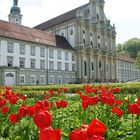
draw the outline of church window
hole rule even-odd
[[[25,75],[20,75],[20,84],[25,84]]]
[[[13,53],[14,51],[14,44],[12,42],[8,42],[8,48],[7,52],[9,53]]]
[[[98,39],[100,39],[100,36],[98,34]]]
[[[62,76],[58,76],[58,83],[61,84],[62,84]]]
[[[83,30],[83,34],[85,34],[85,30]]]
[[[57,59],[61,59],[62,55],[61,51],[58,51],[57,54]]]
[[[24,44],[20,44],[20,54],[25,54],[25,45]]]
[[[66,76],[65,79],[65,83],[68,84],[69,82],[69,76]]]
[[[7,65],[8,67],[12,67],[13,65],[13,57],[11,56],[7,56]]]
[[[40,57],[45,57],[45,48],[40,48]]]
[[[49,50],[49,58],[53,58],[54,56],[54,51],[53,50]]]
[[[65,60],[68,60],[69,58],[68,52],[65,52]]]
[[[83,39],[83,43],[85,46],[85,39]]]
[[[92,71],[94,71],[94,63],[92,61]]]
[[[87,66],[86,61],[84,61],[84,67],[85,71],[83,72],[85,72],[85,76],[87,76],[87,68],[86,64]]]
[[[71,28],[70,33],[70,35],[73,35],[73,30]]]
[[[57,65],[58,70],[62,70],[62,63],[60,62],[58,62]]]
[[[25,66],[25,58],[20,58],[19,62],[20,60],[20,68],[24,68]]]
[[[30,66],[31,68],[35,68],[35,59],[31,59],[30,62]]]
[[[98,43],[98,47],[100,50],[100,43]]]
[[[45,60],[40,60],[40,69],[45,69]]]
[[[65,63],[65,71],[69,71],[69,63]]]
[[[30,78],[30,80],[31,84],[35,84],[36,82],[36,76],[35,75],[31,75]]]
[[[40,82],[41,84],[45,84],[45,75],[41,75],[40,78]]]
[[[49,79],[49,84],[54,84],[54,76],[50,76]]]
[[[75,64],[72,64],[72,71],[75,71],[75,67],[76,68]]]
[[[87,10],[88,14],[89,12],[89,7]]]
[[[92,36],[92,33],[90,31],[90,36]]]
[[[31,56],[35,56],[36,54],[36,48],[33,46],[31,46],[30,50],[30,54]]]
[[[52,70],[54,69],[54,62],[53,61],[49,61],[49,69]]]
[[[72,61],[75,61],[75,54],[72,54]]]
[[[91,45],[93,48],[93,42],[91,40]]]
[[[106,65],[106,69],[108,73],[108,65]]]
[[[99,21],[99,14],[97,14],[97,21]]]
[[[99,70],[101,67],[101,62],[99,62]]]

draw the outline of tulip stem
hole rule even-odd
[[[133,113],[132,115],[132,135],[133,133]]]

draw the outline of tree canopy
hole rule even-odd
[[[129,54],[131,58],[134,58],[134,60],[137,56],[137,54],[140,50],[140,39],[136,38],[131,38],[133,39],[130,39],[123,44],[118,44],[117,47],[117,53],[120,54]]]
[[[136,63],[137,68],[140,68],[140,50],[137,54],[137,56],[135,60],[135,65]]]

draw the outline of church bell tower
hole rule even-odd
[[[19,7],[18,6],[18,0],[13,0],[13,5],[10,10],[10,14],[8,15],[9,19],[9,22],[12,23],[16,24],[21,25],[22,15],[19,13],[21,12]]]

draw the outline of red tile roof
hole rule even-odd
[[[52,33],[44,32],[46,31],[41,31],[37,29],[27,27],[15,24],[10,23],[2,20],[0,20],[0,36],[5,37],[12,38],[14,39],[26,41],[36,43],[48,45],[61,48],[66,49],[73,49],[66,39],[65,38],[60,36],[60,37]]]
[[[116,57],[116,60],[126,61],[129,62],[134,63],[135,60],[132,58],[128,56],[120,55]]]

